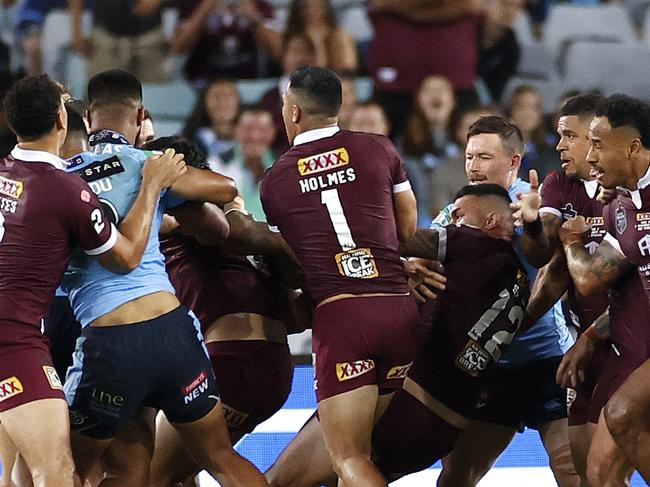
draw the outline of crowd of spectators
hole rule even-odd
[[[0,0],[4,17],[12,13],[12,32],[3,32],[0,48],[0,91],[4,91],[15,77],[44,71],[43,28],[48,15],[57,10],[69,14],[69,50],[84,58],[87,77],[113,66],[129,70],[145,83],[163,83],[182,78],[199,92],[196,105],[182,128],[182,134],[198,142],[208,155],[212,168],[235,178],[252,214],[263,220],[257,185],[265,171],[288,146],[281,117],[281,97],[290,73],[303,64],[329,66],[342,77],[344,93],[340,122],[341,127],[389,135],[396,143],[405,160],[418,201],[421,225],[425,225],[466,180],[463,161],[466,128],[481,115],[501,113],[511,118],[523,131],[527,151],[520,174],[525,179],[532,167],[543,177],[557,166],[552,117],[544,113],[542,95],[534,86],[522,85],[508,93],[505,88],[517,70],[522,48],[514,25],[525,10],[532,21],[535,35],[540,35],[553,0],[63,0]],[[253,106],[244,105],[236,80],[274,77],[278,82]],[[372,78],[374,89],[371,99],[358,100],[354,81],[360,76]],[[0,114],[0,156],[8,152],[14,143],[10,132]],[[175,12],[173,28],[166,33],[164,13]],[[586,5],[605,3],[592,0],[566,2]],[[356,14],[354,23],[346,21],[353,10]],[[372,27],[370,40],[361,32]],[[636,8],[648,1],[634,0]]]

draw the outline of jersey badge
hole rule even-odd
[[[298,171],[301,176],[305,176],[347,165],[350,161],[348,151],[342,147],[337,149],[330,151],[299,159],[297,162]]]
[[[615,217],[616,229],[619,234],[623,234],[627,227],[627,217],[625,209],[620,202],[615,212]]]

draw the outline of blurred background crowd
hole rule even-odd
[[[597,1],[521,0],[0,0],[0,96],[17,76],[46,72],[66,85],[76,98],[83,99],[86,82],[93,74],[112,67],[128,69],[143,81],[145,105],[153,122],[142,133],[143,140],[162,135],[182,134],[198,142],[208,155],[211,167],[235,179],[251,214],[264,221],[257,185],[267,167],[288,147],[281,116],[281,96],[289,73],[305,63],[333,68],[343,80],[344,91],[340,125],[345,128],[390,135],[404,157],[418,201],[421,226],[425,226],[466,181],[463,162],[466,129],[482,114],[503,114],[511,118],[523,131],[527,150],[520,173],[524,180],[532,167],[543,177],[559,164],[555,150],[555,112],[563,100],[579,91],[622,92],[645,99],[650,99],[650,0]],[[15,142],[0,113],[0,156],[9,153]]]

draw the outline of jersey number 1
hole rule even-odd
[[[344,213],[339,196],[338,189],[329,189],[321,192],[321,203],[325,205],[328,211],[335,232],[339,243],[342,249],[346,251],[356,248],[356,244],[353,239],[350,228]]]

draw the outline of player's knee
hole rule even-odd
[[[608,402],[604,409],[604,415],[608,430],[614,439],[626,438],[635,428],[635,420],[642,417],[638,408],[633,399],[621,393],[614,395]]]

